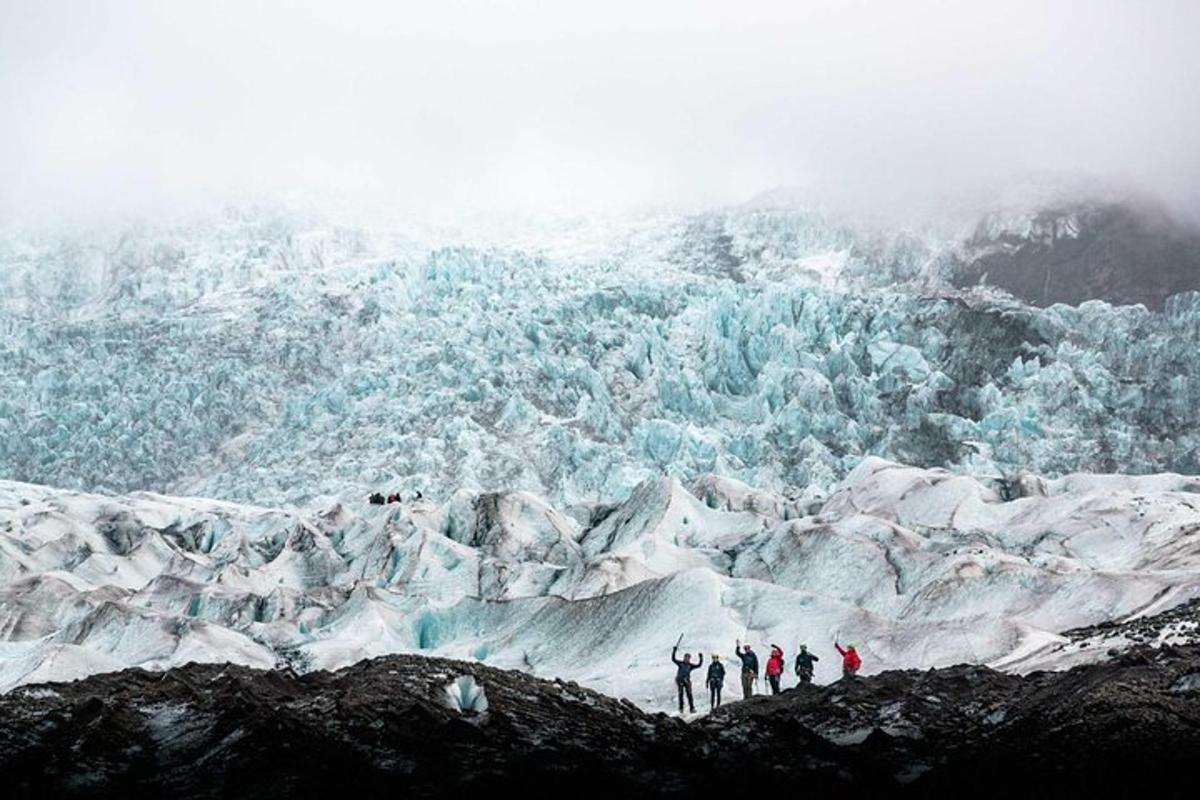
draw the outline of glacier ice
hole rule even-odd
[[[277,214],[231,215],[188,227],[48,235],[7,233],[0,247],[0,477],[91,491],[153,490],[277,506],[324,505],[388,485],[445,499],[455,491],[530,491],[562,507],[622,500],[648,477],[720,474],[775,492],[833,485],[869,455],[990,478],[1011,479],[1022,470],[1052,476],[1081,471],[1200,473],[1200,363],[1193,357],[1200,335],[1200,294],[1176,295],[1161,313],[1100,303],[1034,309],[984,293],[964,294],[932,282],[945,241],[909,236],[881,240],[856,233],[811,213],[744,207],[679,219],[657,218],[577,240],[568,235],[449,246],[432,234],[413,239]]]
[[[447,703],[452,709],[465,713],[482,713],[487,711],[488,703],[485,691],[482,686],[477,683],[473,675],[464,675],[458,677],[446,687]]]
[[[1198,595],[1200,460],[1200,293],[1175,294],[1159,312],[1098,302],[1034,309],[990,290],[955,291],[940,275],[949,242],[932,234],[868,235],[808,211],[748,206],[692,216],[659,215],[603,229],[566,227],[547,237],[515,231],[471,244],[435,232],[403,237],[284,214],[234,212],[188,226],[60,233],[0,232],[0,609],[0,689],[133,666],[157,669],[192,660],[325,670],[389,652],[430,653],[569,678],[658,709],[672,704],[662,662],[679,633],[688,648],[725,653],[735,640],[818,643],[854,631],[868,670],[974,661],[1027,670],[1095,655],[1065,652],[1059,630],[1166,608]],[[376,490],[400,491],[405,503],[370,507],[363,498]],[[835,658],[819,663],[817,681],[836,677]]]
[[[649,477],[615,506],[596,505],[576,518],[530,492],[457,492],[440,502],[427,498],[386,506],[339,502],[315,511],[286,510],[144,493],[113,497],[0,481],[0,689],[133,666],[158,669],[189,661],[231,662],[261,667],[331,669],[387,653],[421,653],[470,660],[574,680],[654,709],[671,707],[669,649],[681,633],[685,648],[725,654],[736,640],[781,643],[789,654],[801,640],[818,652],[840,634],[858,641],[867,674],[884,668],[940,666],[965,661],[1024,666],[1055,664],[1063,630],[1168,607],[1200,596],[1200,480],[1180,475],[1023,477],[1020,486],[867,457],[823,498],[791,497],[711,474],[685,485],[673,477]],[[818,683],[837,678],[836,658],[817,664]]]

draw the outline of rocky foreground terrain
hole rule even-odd
[[[897,671],[728,704],[715,713],[690,721],[654,714],[571,683],[550,682],[477,664],[409,656],[377,658],[342,670],[301,675],[234,666],[190,665],[159,673],[133,669],[69,683],[23,687],[0,698],[0,768],[6,797],[103,796],[272,797],[379,792],[406,797],[516,789],[534,796],[709,795],[726,792],[851,790],[873,794],[1071,796],[1087,792],[1154,789],[1158,796],[1192,796],[1200,748],[1200,645],[1134,648],[1103,663],[1018,677],[973,665],[926,671]]]

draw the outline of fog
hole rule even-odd
[[[1012,2],[697,1],[276,3],[34,2],[0,0],[0,213],[5,219],[62,218],[191,209],[226,203],[311,202],[341,209],[387,208],[405,214],[598,210],[734,203],[781,185],[835,193],[869,206],[905,208],[1037,172],[1115,176],[1163,195],[1179,206],[1194,204],[1200,166],[1200,2],[1091,0]]]

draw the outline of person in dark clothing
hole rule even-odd
[[[699,662],[692,664],[689,653],[685,653],[681,661],[676,657],[678,648],[677,646],[672,649],[672,661],[677,667],[676,681],[678,692],[679,710],[681,714],[684,709],[684,701],[685,693],[691,713],[695,713],[691,680],[691,673],[703,665],[703,654],[699,654]]]
[[[721,705],[721,692],[725,676],[725,669],[718,655],[714,653],[707,674],[706,683],[710,692],[710,711]]]
[[[802,684],[811,684],[814,671],[814,663],[820,659],[816,655],[809,653],[805,644],[801,644],[799,651],[795,661],[795,673]]]
[[[742,668],[741,679],[744,699],[752,696],[754,692],[754,685],[758,677],[759,665],[757,656],[749,644],[742,646],[739,640],[735,645],[735,653],[741,662]]]
[[[385,499],[383,495],[377,492],[373,493],[369,496],[369,503],[375,505],[381,505],[385,503]]]

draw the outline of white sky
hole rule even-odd
[[[1200,0],[887,1],[821,0],[511,2],[143,2],[0,0],[0,214],[10,219],[31,214],[68,216],[315,197],[329,203],[420,211],[590,209],[735,202],[782,184],[834,187],[870,203],[905,203],[1032,171],[1115,173],[1185,203],[1196,197],[1200,175]]]

